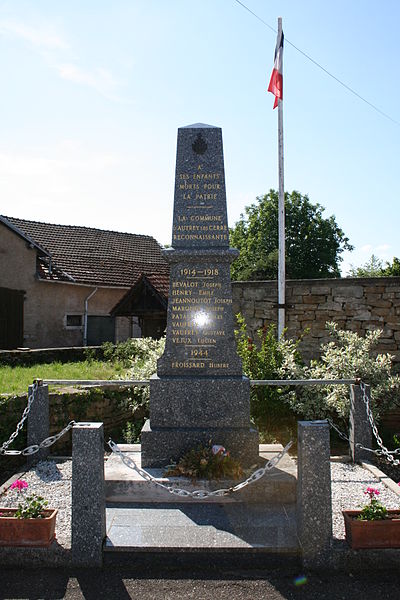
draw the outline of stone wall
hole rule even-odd
[[[65,388],[49,392],[49,399],[50,435],[56,434],[72,420],[83,421],[104,422],[105,435],[118,435],[121,442],[121,431],[125,426],[127,422],[137,422],[143,420],[147,415],[147,406],[136,405],[138,400],[134,395],[133,388],[115,386],[103,388],[83,388],[79,389]],[[2,394],[0,398],[0,446],[15,429],[27,402],[27,394],[13,395]],[[61,454],[70,452],[71,434],[69,433],[51,448],[51,454]],[[26,426],[11,447],[20,449],[26,446]]]
[[[75,347],[53,348],[22,350],[0,350],[0,365],[23,366],[37,364],[51,363],[56,361],[61,363],[74,362],[78,362],[86,360],[88,351],[90,351],[90,356],[98,361],[104,359],[104,352],[101,346],[89,346],[87,347]]]
[[[388,352],[394,356],[394,362],[400,363],[400,277],[388,278],[354,278],[307,280],[289,280],[286,284],[286,316],[287,336],[296,339],[308,328],[309,332],[301,343],[301,348],[304,358],[308,359],[318,356],[320,344],[329,340],[325,328],[326,321],[335,321],[340,328],[357,332],[363,336],[367,330],[382,328],[383,332],[378,349],[379,352]],[[241,312],[245,318],[251,336],[264,325],[277,322],[277,281],[256,281],[254,282],[232,282],[234,314]]]

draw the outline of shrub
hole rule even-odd
[[[158,359],[161,355],[165,346],[165,337],[158,340],[151,338],[132,338],[116,345],[107,342],[102,346],[106,360],[122,362],[127,369],[126,378],[143,380],[148,379],[156,372]],[[131,398],[132,411],[136,411],[141,406],[148,415],[149,390],[149,386],[140,387],[134,386]],[[144,418],[139,421],[127,421],[122,434],[123,438],[126,443],[132,443],[139,442],[140,434]]]
[[[265,380],[282,379],[282,372],[286,374],[285,378],[294,378],[301,367],[301,359],[298,349],[299,341],[295,342],[293,340],[277,339],[276,329],[274,325],[266,326],[256,332],[256,340],[247,336],[245,320],[242,315],[238,313],[237,318],[238,328],[235,332],[238,353],[242,359],[244,373],[251,379]],[[289,388],[277,386],[252,386],[250,402],[251,418],[259,430],[273,430],[284,425],[293,424],[293,415],[287,404],[295,403],[295,392]]]
[[[302,368],[302,378],[309,379],[352,379],[359,378],[371,386],[371,407],[375,417],[378,421],[380,416],[395,404],[400,387],[400,376],[391,374],[392,364],[392,356],[388,354],[378,354],[374,357],[374,350],[382,333],[380,330],[370,331],[362,338],[356,332],[340,330],[335,322],[328,322],[326,326],[332,341],[322,345],[320,359],[311,361],[310,365]],[[291,407],[308,419],[319,419],[329,417],[347,423],[350,408],[349,389],[347,385],[316,385],[297,388],[297,398],[290,396],[286,397]]]

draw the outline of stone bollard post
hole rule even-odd
[[[39,382],[34,400],[27,418],[27,446],[39,444],[50,435],[49,432],[49,400],[48,385],[44,385]],[[28,468],[32,466],[38,462],[46,459],[50,451],[49,448],[42,448],[37,453],[26,456]],[[33,392],[34,387],[32,384],[28,389],[28,396]]]
[[[368,418],[361,388],[359,385],[350,385],[350,411],[349,434],[350,457],[353,463],[371,459],[371,453],[355,446],[358,442],[368,448],[372,448],[372,430]],[[365,385],[365,392],[369,401],[370,397],[370,385]]]
[[[104,440],[103,423],[77,423],[72,430],[72,558],[75,565],[98,567],[102,565],[102,552],[103,542],[106,534],[105,515],[104,457]]]
[[[298,471],[297,494],[297,517],[298,535],[303,557],[303,566],[308,567],[316,567],[325,566],[329,559],[329,552],[332,535],[332,516],[329,424],[325,421],[298,421]]]

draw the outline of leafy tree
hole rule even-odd
[[[386,266],[383,265],[383,261],[374,255],[372,254],[371,258],[364,265],[357,267],[351,266],[349,273],[349,277],[383,277],[400,276],[400,260],[394,256],[392,263],[386,262]]]
[[[398,258],[394,257],[391,265],[388,261],[386,264],[386,268],[383,269],[383,275],[386,276],[400,276],[400,261]]]
[[[343,232],[338,226],[333,215],[326,219],[322,215],[324,208],[319,204],[312,204],[307,196],[302,196],[299,192],[285,193],[286,231],[286,273],[289,278],[309,278],[340,277],[339,264],[342,260],[341,252],[354,249]],[[245,208],[246,215],[241,215],[240,219],[230,231],[230,244],[240,251],[240,256],[232,265],[232,280],[276,279],[278,270],[278,193],[271,189],[267,195],[257,198],[257,203]]]

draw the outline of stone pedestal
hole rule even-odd
[[[325,563],[329,554],[332,535],[332,516],[329,425],[327,421],[298,421],[298,471],[297,494],[297,514],[298,536],[303,556],[303,563],[305,567],[317,567]]]
[[[37,388],[36,395],[27,418],[27,446],[39,444],[50,435],[49,430],[49,398],[48,385],[40,384]],[[40,461],[45,460],[49,454],[51,448],[41,448],[37,453],[27,456],[27,464],[29,468]],[[33,391],[34,387],[29,385],[28,394],[30,395]]]
[[[353,463],[371,459],[371,453],[357,446],[357,444],[361,444],[367,448],[372,448],[372,429],[367,414],[365,405],[363,399],[360,385],[350,385],[350,408],[349,431],[349,438],[350,456]],[[366,393],[370,400],[370,385],[365,385]]]
[[[149,419],[142,430],[141,436],[142,450],[142,463],[147,467],[162,467],[177,461],[185,454],[200,445],[205,447],[209,442],[222,445],[229,450],[232,456],[239,460],[244,467],[254,465],[258,459],[258,452],[259,440],[257,431],[248,427],[237,428],[189,427],[182,427],[178,428],[168,427],[159,428],[151,427]]]
[[[77,423],[72,430],[72,506],[71,535],[72,555],[74,564],[81,566],[89,566],[100,567],[102,563],[102,546],[106,534],[105,513],[104,458],[104,436],[102,423]]]
[[[222,133],[219,128],[198,124],[179,129],[178,135],[172,245],[164,254],[170,265],[170,279],[165,350],[157,365],[157,375],[150,382],[150,420],[142,430],[142,465],[146,467],[160,467],[177,460],[189,450],[208,443],[221,444],[245,465],[254,464],[258,459],[258,434],[250,425],[250,389],[248,379],[243,377],[241,360],[236,351],[230,277],[230,265],[239,253],[229,247],[222,141]]]

